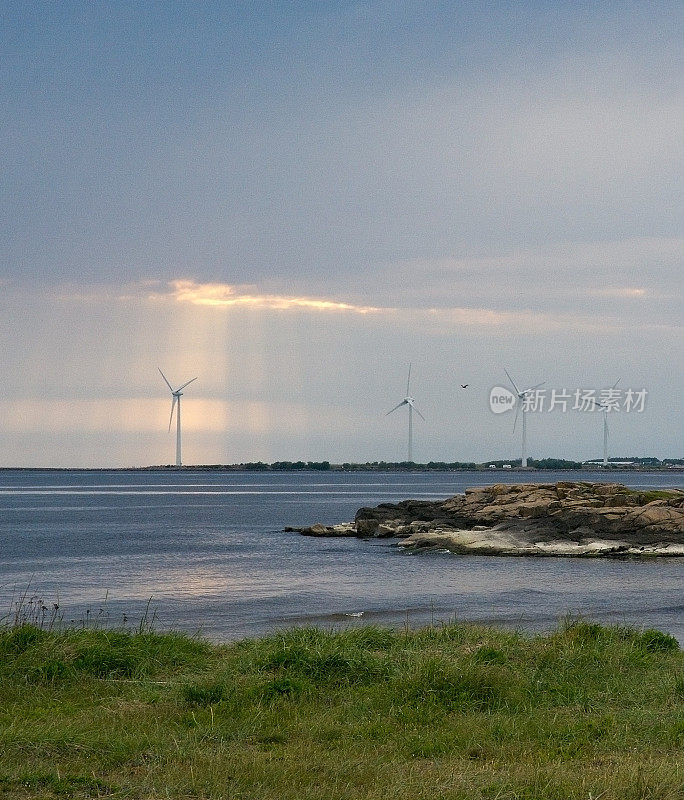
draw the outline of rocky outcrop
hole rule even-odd
[[[465,493],[437,502],[411,500],[359,509],[352,524],[295,529],[306,535],[321,536],[395,537],[401,539],[400,546],[406,549],[447,549],[455,552],[505,555],[626,556],[664,555],[669,556],[684,556],[684,492],[679,490],[644,492],[634,491],[620,484],[560,482],[556,484],[502,484],[468,489]]]
[[[305,536],[320,537],[358,537],[355,523],[344,523],[328,526],[318,523],[311,526],[301,527],[289,527],[284,528],[284,532],[298,532]]]

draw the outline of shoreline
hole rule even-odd
[[[244,464],[208,465],[160,465],[117,467],[98,467],[0,466],[0,472],[80,472],[91,473],[114,472],[242,472],[250,474],[264,472],[277,474],[288,473],[319,473],[323,472],[348,473],[457,473],[463,472],[496,475],[524,474],[529,475],[560,472],[565,473],[590,473],[598,475],[620,473],[653,473],[676,474],[681,473],[684,482],[684,464],[666,465],[625,465],[604,467],[600,465],[591,464],[574,467],[551,466],[547,467],[526,467],[514,466],[509,469],[498,467],[494,470],[485,465],[471,466],[432,466],[428,464],[417,464],[409,465],[384,463],[377,466],[367,464],[351,465],[331,464],[326,468],[310,467],[275,467],[266,464],[256,467]]]

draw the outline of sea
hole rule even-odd
[[[434,552],[406,554],[390,539],[369,540],[307,537],[283,531],[283,527],[349,521],[359,507],[411,498],[442,499],[475,485],[564,480],[618,481],[638,490],[683,486],[682,472],[486,472],[249,472],[185,470],[75,471],[0,470],[0,616],[5,622],[30,618],[43,624],[177,630],[219,641],[233,641],[299,625],[336,629],[362,624],[409,627],[467,621],[533,632],[548,630],[574,618],[667,631],[684,644],[684,559],[629,560],[468,556]]]

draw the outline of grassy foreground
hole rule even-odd
[[[674,638],[656,631],[641,632],[580,622],[566,625],[549,636],[532,637],[464,625],[451,625],[412,632],[366,627],[331,634],[308,628],[220,647],[179,635],[91,630],[50,632],[26,625],[0,631],[0,797],[227,798],[411,800],[445,798],[464,800],[680,800],[684,795],[684,658]]]

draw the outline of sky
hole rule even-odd
[[[176,437],[168,429],[171,396],[157,368],[176,386],[197,376],[182,398],[184,464],[234,463],[263,460],[395,461],[407,458],[407,408],[386,415],[405,395],[409,363],[412,395],[425,420],[414,418],[414,461],[479,461],[520,457],[520,431],[512,412],[493,414],[489,400],[492,388],[509,386],[505,368],[521,389],[543,382],[542,392],[600,391],[619,380],[620,406],[609,418],[611,456],[684,457],[682,311],[682,133],[682,5],[674,2],[285,2],[6,2],[0,8],[0,372],[0,467],[122,467],[173,463]],[[585,460],[602,456],[602,413],[558,407],[528,414],[528,455]],[[625,407],[628,388],[648,392],[642,412]]]

